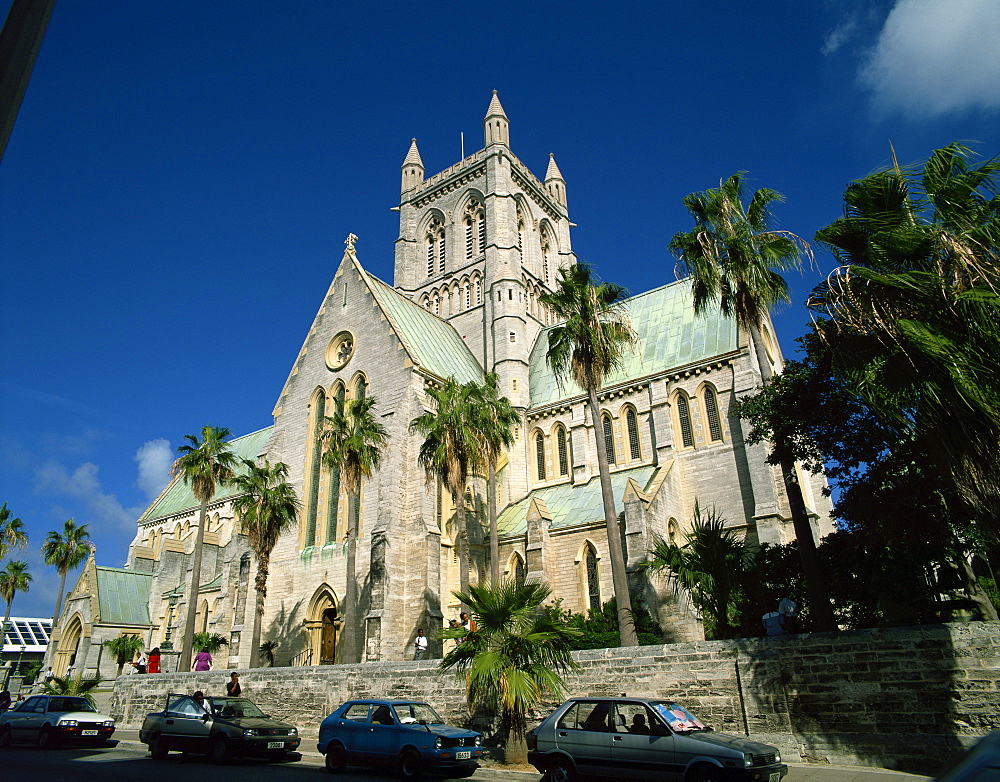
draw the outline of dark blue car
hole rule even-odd
[[[478,768],[477,760],[486,754],[480,733],[447,725],[428,704],[421,701],[366,699],[347,701],[321,722],[317,750],[326,756],[326,768],[332,773],[342,772],[350,765],[389,767],[398,769],[404,779],[415,779],[426,773],[449,777],[468,777]]]

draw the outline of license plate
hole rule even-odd
[[[98,731],[96,730],[85,730],[81,731],[81,736],[96,736],[98,735]]]
[[[471,751],[458,751],[455,756],[457,760],[471,759]]]
[[[781,776],[780,772],[776,772],[769,775],[769,782],[780,782]]]
[[[267,749],[284,749],[284,741],[272,741],[267,743]],[[773,779],[772,782],[776,782]]]

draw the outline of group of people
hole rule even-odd
[[[416,632],[416,636],[413,643],[414,649],[414,660],[422,660],[427,658],[428,653],[429,641],[423,628],[418,628]],[[458,619],[449,619],[448,626],[449,630],[463,629],[468,633],[476,632],[477,628],[475,621],[467,612],[461,612]],[[466,640],[467,635],[454,639],[455,646]]]
[[[130,663],[125,673],[130,674],[136,673],[140,674],[153,673],[160,673],[161,652],[159,647],[154,647],[148,655],[140,652],[138,658]]]

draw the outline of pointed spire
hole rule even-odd
[[[554,154],[550,153],[550,157],[548,167],[545,175],[544,184],[549,195],[555,202],[563,206],[567,206],[565,185],[565,181],[554,159]]]
[[[509,121],[499,100],[496,90],[493,90],[492,98],[484,122],[484,130],[485,148],[494,144],[501,144],[509,147]]]
[[[401,193],[409,190],[423,182],[425,170],[419,152],[415,137],[411,142],[408,152],[401,167],[402,172]]]

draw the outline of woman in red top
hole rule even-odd
[[[160,672],[160,664],[161,654],[159,646],[151,650],[148,656],[147,667],[147,672],[151,674]]]

